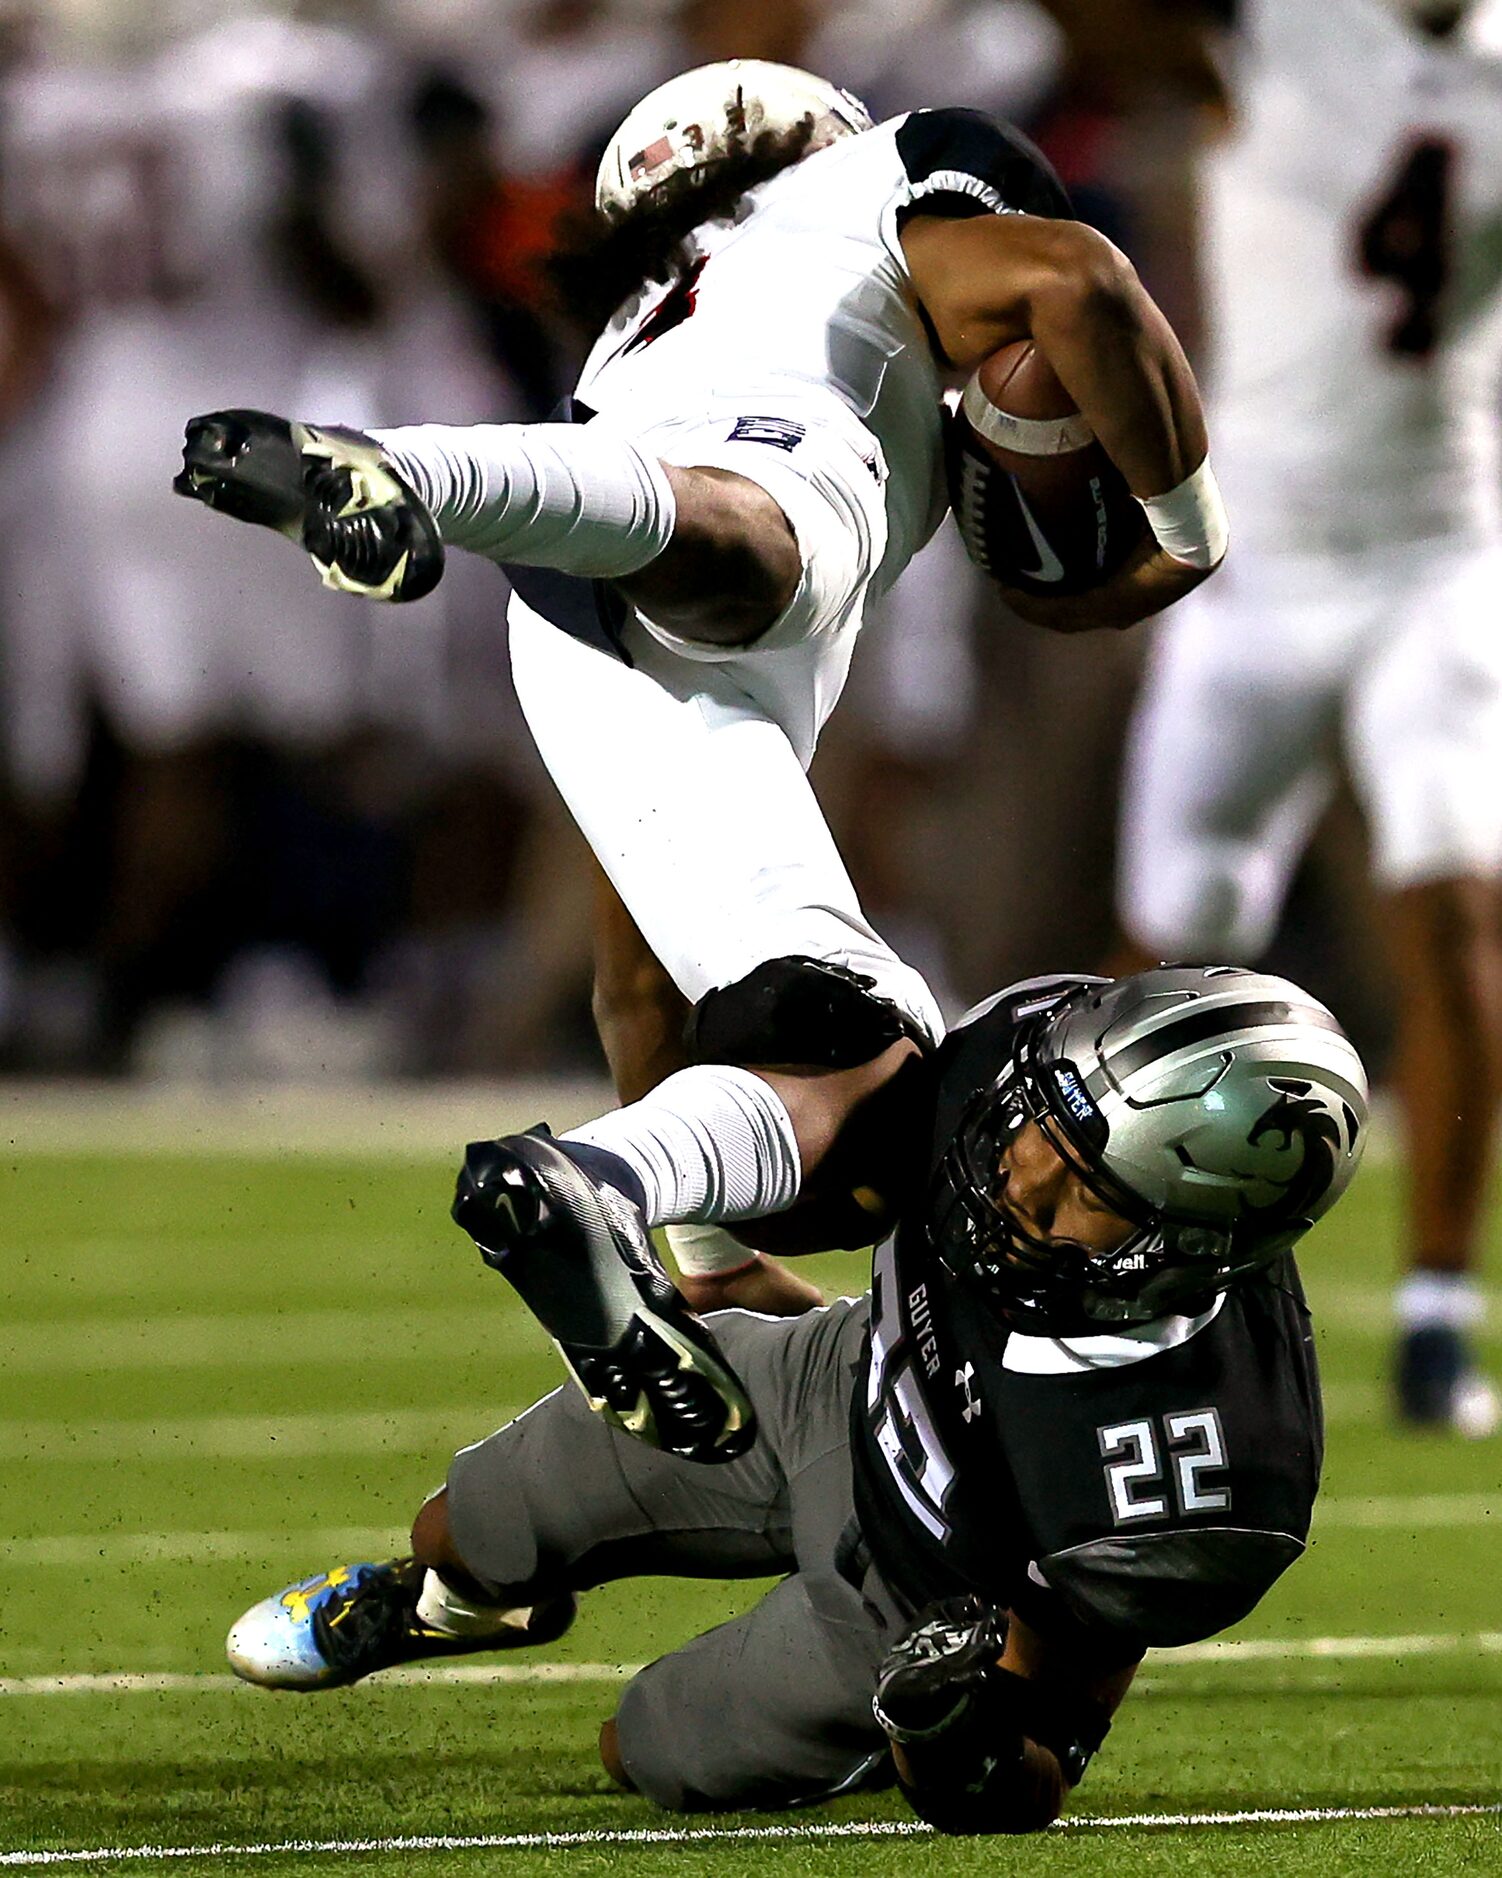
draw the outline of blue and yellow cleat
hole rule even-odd
[[[425,1624],[416,1611],[427,1568],[408,1556],[383,1562],[344,1565],[301,1581],[256,1604],[232,1626],[225,1644],[230,1665],[238,1676],[260,1686],[304,1691],[346,1686],[396,1664],[438,1657],[508,1649],[554,1641],[567,1629],[575,1613],[575,1599],[568,1593],[530,1607],[497,1614],[497,1629],[483,1635],[457,1636]]]

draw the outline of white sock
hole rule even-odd
[[[647,1225],[756,1218],[790,1207],[801,1186],[801,1163],[795,1130],[784,1104],[768,1083],[749,1070],[723,1065],[699,1065],[674,1073],[641,1100],[568,1132],[561,1139],[590,1143],[622,1157],[638,1176],[645,1192]]]
[[[372,432],[430,510],[446,542],[498,561],[552,567],[567,573],[594,578],[622,577],[647,565],[669,544],[676,519],[676,503],[663,464],[627,440],[587,423],[465,426],[423,425]]]
[[[532,1607],[509,1607],[468,1598],[449,1585],[432,1568],[425,1572],[423,1588],[415,1608],[417,1619],[426,1626],[445,1634],[463,1638],[492,1635],[507,1630],[526,1630]]]
[[[1395,1293],[1395,1311],[1400,1326],[1407,1331],[1436,1327],[1463,1331],[1476,1328],[1484,1315],[1485,1303],[1479,1284],[1469,1273],[1417,1270],[1407,1274]]]
[[[665,1236],[680,1274],[693,1277],[721,1275],[744,1269],[756,1261],[756,1253],[736,1240],[722,1226],[711,1223],[685,1223],[666,1224]]]

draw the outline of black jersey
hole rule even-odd
[[[872,1556],[891,1587],[914,1607],[965,1591],[1018,1611],[1044,1632],[1067,1623],[1106,1633],[1123,1654],[1201,1639],[1240,1619],[1304,1548],[1320,1471],[1323,1432],[1310,1322],[1291,1257],[1225,1295],[1212,1319],[1183,1340],[1129,1363],[1040,1374],[1007,1363],[1010,1334],[980,1292],[954,1277],[933,1255],[916,1209],[875,1256],[870,1340],[852,1409],[857,1516]],[[939,1054],[935,1090],[935,1162],[970,1095],[993,1079],[1006,1059],[1014,1026],[1081,981],[1053,979],[1005,992],[952,1032]]]

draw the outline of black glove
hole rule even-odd
[[[928,1607],[882,1661],[872,1706],[877,1720],[890,1739],[905,1744],[933,1737],[960,1723],[996,1670],[1006,1641],[1007,1616],[973,1596],[944,1600]]]
[[[1096,1700],[1066,1686],[1062,1690],[1007,1670],[999,1665],[1007,1634],[1007,1615],[972,1596],[930,1605],[884,1659],[872,1705],[878,1724],[902,1751],[904,1791],[917,1812],[941,1831],[965,1833],[1032,1830],[1038,1825],[1028,1787],[1026,1741],[1035,1741],[1055,1755],[1066,1786],[1076,1785],[1110,1728],[1109,1714]]]

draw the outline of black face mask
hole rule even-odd
[[[1077,1118],[1071,1118],[1057,1073],[1041,1054],[1048,1016],[1019,1032],[1015,1053],[998,1079],[969,1103],[936,1172],[927,1210],[929,1239],[942,1262],[957,1276],[981,1289],[1008,1327],[1032,1334],[1060,1336],[1142,1324],[1171,1313],[1203,1310],[1233,1274],[1230,1234],[1200,1226],[1167,1222],[1112,1178],[1099,1158],[1105,1140],[1085,1145]],[[1134,1224],[1123,1243],[1105,1254],[1064,1239],[1032,1236],[1003,1206],[1002,1159],[1027,1122],[1035,1122],[1059,1156],[1102,1202]]]

